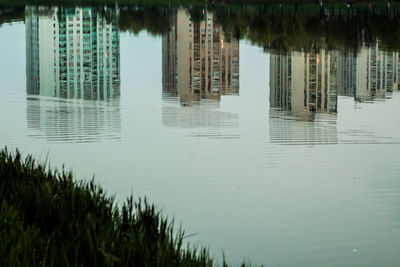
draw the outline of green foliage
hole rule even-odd
[[[145,200],[136,202],[130,197],[119,209],[115,204],[113,197],[107,197],[102,189],[92,182],[75,182],[70,172],[47,170],[45,166],[37,163],[30,155],[24,160],[18,150],[14,155],[5,149],[0,152],[0,266],[213,266],[214,262],[206,249],[198,249],[191,247],[183,247],[184,231],[174,231],[173,223],[162,217],[155,207]]]
[[[226,35],[248,40],[253,44],[274,52],[300,50],[304,51],[321,48],[346,50],[357,52],[362,45],[374,43],[378,40],[381,50],[400,51],[400,3],[394,2],[389,4],[377,2],[352,4],[350,8],[345,2],[328,2],[321,5],[314,2],[290,3],[247,4],[239,0],[236,4],[227,4],[217,1],[212,1],[205,5],[203,1],[185,0],[151,0],[147,1],[135,0],[123,0],[118,2],[120,9],[118,18],[110,16],[109,20],[114,20],[121,31],[126,31],[136,34],[143,30],[145,30],[154,35],[160,35],[168,32],[176,19],[176,9],[185,8],[189,13],[193,22],[198,22],[204,18],[203,11],[213,12],[216,24],[221,26]],[[107,18],[103,5],[108,4],[110,10],[116,5],[114,0],[58,0],[54,1],[44,0],[0,0],[0,24],[24,19],[24,6],[29,4],[54,5],[90,5]]]
[[[126,31],[131,33],[136,34],[143,30],[145,30],[150,33],[154,35],[158,35],[164,33],[168,33],[174,17],[175,12],[167,6],[149,5],[138,7],[130,6],[123,8],[120,12],[118,23],[119,29],[122,31]]]
[[[10,23],[16,21],[24,21],[25,17],[24,7],[3,7],[3,9],[0,5],[0,26],[5,23]]]
[[[370,5],[362,3],[353,5],[349,7],[343,3],[332,3],[328,2],[321,6],[314,3],[294,3],[262,5],[242,5],[216,6],[214,10],[218,21],[222,26],[224,31],[248,40],[255,45],[263,47],[273,52],[301,50],[305,51],[317,48],[357,51],[364,44],[368,45],[378,40],[382,49],[387,50],[400,50],[398,39],[400,30],[400,4],[392,3],[389,10],[385,3],[374,3]]]
[[[363,3],[353,4],[349,8],[345,2],[328,2],[322,5],[314,3],[292,3],[246,4],[238,2],[237,4],[226,4],[222,2],[212,1],[206,5],[201,1],[186,0],[182,1],[156,0],[147,1],[131,0],[117,1],[120,9],[118,18],[110,17],[111,20],[115,20],[120,30],[136,34],[143,30],[155,35],[167,33],[176,19],[176,9],[185,8],[189,13],[193,22],[198,22],[204,18],[203,11],[213,12],[216,24],[221,26],[226,35],[248,40],[253,44],[274,52],[300,50],[304,51],[321,48],[349,50],[355,52],[364,44],[369,44],[378,41],[382,50],[400,51],[400,3],[394,2],[389,5],[385,3]],[[50,5],[49,0],[0,0],[0,24],[24,19],[24,4],[35,4]],[[107,18],[103,4],[110,4],[110,10],[114,7],[116,1],[106,0],[58,0],[50,3],[54,5],[77,5],[81,4],[90,5]]]

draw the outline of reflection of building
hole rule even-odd
[[[351,54],[343,54],[336,51],[327,52],[322,50],[318,53],[304,53],[292,52],[285,54],[272,54],[270,58],[270,107],[276,107],[291,111],[293,114],[300,115],[303,108],[308,118],[315,112],[336,112],[337,95],[354,97],[356,101],[369,101],[379,98],[384,98],[387,92],[398,90],[399,76],[399,52],[384,52],[379,50],[377,44],[367,47],[363,47],[357,55]]]
[[[26,7],[26,26],[27,90],[28,94],[67,98],[103,100],[119,97],[120,87],[119,34],[116,21],[118,12],[114,10],[109,11],[111,19],[107,20],[94,8],[62,8]]]
[[[357,69],[357,57],[351,56],[350,55],[346,56],[340,54],[338,60],[337,80],[338,82],[338,95],[344,96],[348,96],[352,97],[355,95],[355,91],[357,87],[356,83]]]
[[[291,145],[311,145],[330,144],[334,144],[338,142],[338,137],[336,123],[336,113],[327,114],[329,113],[314,113],[313,121],[305,121],[301,118],[300,121],[289,115],[283,110],[271,108],[269,112],[269,134],[270,142],[273,143]]]
[[[337,106],[337,52],[322,51],[318,53],[314,52],[308,53],[291,52],[285,55],[279,54],[272,54],[270,57],[270,106],[291,111],[293,115],[309,119],[313,117],[315,113],[327,112],[325,113],[336,112]]]
[[[270,136],[271,142],[286,144],[329,144],[337,142],[336,118],[337,104],[337,95],[354,97],[356,101],[369,101],[379,98],[384,98],[389,91],[398,90],[399,68],[399,54],[392,52],[383,52],[379,50],[377,45],[363,47],[357,55],[351,54],[343,54],[336,51],[323,51],[306,53],[294,52],[283,54],[270,54]],[[313,121],[312,123],[303,120]]]
[[[195,105],[184,109],[177,106],[166,106],[162,108],[162,124],[168,127],[191,128],[207,128],[212,129],[233,128],[237,128],[239,125],[239,115],[227,112],[223,112],[216,110],[211,110],[207,108],[203,108],[199,105]]]
[[[27,100],[27,124],[29,129],[33,132],[35,137],[44,138],[49,141],[64,142],[94,142],[106,139],[121,139],[121,120],[119,104],[119,100],[103,101],[62,100],[56,100],[51,98],[29,97]]]
[[[332,144],[337,143],[336,116],[337,106],[337,67],[338,53],[334,52],[321,50],[320,52],[312,52],[308,53],[292,52],[285,54],[271,54],[270,59],[270,115],[269,121],[270,137],[271,143],[286,144],[306,144],[310,145],[325,144]]]
[[[341,55],[338,64],[338,72],[339,94],[341,95],[354,96],[356,101],[370,101],[376,98],[384,98],[387,92],[398,90],[399,68],[399,53],[395,52],[384,52],[379,50],[377,43],[369,47],[363,47],[357,55]]]
[[[106,138],[119,138],[121,128],[119,103],[120,87],[119,34],[116,21],[118,13],[113,9],[106,11],[111,19],[106,21],[95,8],[60,8],[26,7],[26,44],[27,94],[63,98],[57,100],[49,98],[31,97],[27,98],[27,118],[28,128],[35,131],[39,131],[39,136],[43,135],[48,141],[88,142]],[[100,101],[63,100],[66,99],[111,100],[106,102]]]
[[[199,22],[192,22],[188,13],[182,10],[178,10],[176,20],[172,27],[171,31],[163,36],[162,44],[163,64],[163,92],[173,96],[179,96],[182,102],[186,102],[203,98],[215,98],[219,99],[221,95],[239,94],[239,41],[232,36],[225,36],[221,29],[221,27],[213,22],[213,14],[210,12],[205,12],[204,18]]]

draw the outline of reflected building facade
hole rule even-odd
[[[314,113],[337,113],[337,96],[349,96],[360,102],[386,98],[387,93],[398,90],[399,70],[399,52],[384,52],[380,50],[377,43],[367,47],[362,47],[357,54],[345,54],[336,50],[330,51],[321,50],[317,52],[289,52],[285,54],[271,54],[270,59],[270,107],[290,111],[294,116],[306,115],[305,118],[312,118]]]
[[[121,121],[119,101],[120,91],[120,51],[118,25],[118,9],[99,10],[92,8],[26,7],[26,53],[27,97],[27,120],[28,128],[34,131],[34,136],[45,138],[49,141],[66,142],[93,142],[102,139],[120,139]]]
[[[109,22],[96,8],[73,7],[69,8],[49,7],[26,7],[26,57],[27,91],[28,95],[36,95],[76,99],[104,100],[118,98],[120,94],[120,59],[119,34],[117,22],[118,16],[118,9],[108,9],[111,18]]]
[[[377,42],[369,47],[362,47],[360,51],[357,55],[352,54],[344,55],[340,55],[338,63],[338,71],[339,95],[351,96],[355,98],[355,100],[360,102],[367,101],[371,101],[375,99],[384,99],[387,93],[398,90],[399,68],[399,52],[385,52],[380,50]]]
[[[226,36],[219,25],[214,22],[213,12],[204,11],[203,19],[197,22],[192,21],[189,14],[185,11],[181,9],[177,11],[176,18],[169,33],[162,36],[162,74],[163,94],[169,96],[179,96],[181,103],[187,103],[194,100],[207,99],[220,99],[221,95],[237,95],[239,92],[239,41],[232,36]]]
[[[31,130],[34,137],[46,139],[49,142],[65,142],[69,143],[96,142],[107,139],[117,140],[121,139],[121,118],[119,102],[115,103],[106,101],[69,101],[65,100],[55,101],[49,98],[29,97],[27,100],[27,127]]]
[[[337,109],[337,69],[338,53],[335,51],[319,50],[315,50],[308,53],[300,52],[290,52],[286,54],[270,54],[270,90],[269,133],[271,142],[281,144],[307,144],[312,145],[337,143],[336,115]]]
[[[371,46],[364,47],[356,54],[346,54],[335,50],[327,51],[323,49],[306,53],[302,52],[290,52],[282,54],[270,54],[270,110],[269,114],[270,130],[270,139],[272,143],[293,144],[332,144],[338,142],[336,124],[336,119],[338,96],[348,96],[359,102],[370,101],[377,99],[384,99],[388,93],[398,89],[399,69],[399,52],[384,52],[379,50],[378,43]]]
[[[274,108],[280,108],[290,111],[293,115],[307,119],[312,119],[315,113],[327,113],[336,112],[337,108],[337,68],[338,52],[320,50],[320,52],[303,53],[297,52],[290,52],[286,54],[270,54],[270,106]]]

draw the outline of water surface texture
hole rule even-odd
[[[136,197],[145,196],[159,207],[166,216],[173,217],[191,235],[189,242],[207,246],[217,255],[225,253],[230,264],[238,265],[245,259],[263,266],[400,266],[400,99],[399,8],[395,5],[296,5],[188,7],[156,6],[60,7],[31,6],[3,9],[0,13],[0,78],[0,145],[32,154],[54,167],[72,169],[78,178],[89,179],[94,175],[97,182],[120,201],[132,193]]]

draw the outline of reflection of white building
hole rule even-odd
[[[338,74],[339,94],[343,95],[354,96],[357,101],[369,101],[378,98],[384,98],[387,92],[398,90],[399,68],[399,52],[386,52],[380,51],[377,43],[369,47],[363,47],[357,55],[341,55],[338,64]]]
[[[107,101],[57,100],[51,98],[35,97],[29,97],[27,100],[27,124],[29,129],[32,130],[36,137],[44,138],[49,141],[66,142],[94,142],[106,139],[121,139],[121,120],[119,103],[118,99]]]
[[[92,99],[104,100],[119,97],[120,91],[119,34],[116,21],[117,17],[117,11],[111,11],[112,18],[110,22],[101,16],[95,8],[64,8],[26,7],[26,25],[27,93],[32,94],[65,98]]]
[[[188,13],[183,10],[178,10],[176,21],[172,26],[171,32],[163,36],[162,52],[163,54],[163,92],[175,96],[179,96],[182,102],[205,98],[220,98],[220,95],[239,94],[239,41],[231,36],[225,36],[221,29],[221,27],[213,22],[213,14],[210,12],[205,12],[204,19],[199,22],[192,22]]]
[[[287,54],[272,54],[270,57],[270,106],[289,110],[294,115],[308,119],[316,112],[320,113],[324,112],[328,113],[332,112],[336,112],[337,106],[337,53],[323,50],[318,53],[314,52],[309,53],[291,52]]]

